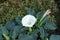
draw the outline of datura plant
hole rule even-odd
[[[0,27],[0,40],[55,40],[55,39],[52,38],[57,38],[56,40],[59,40],[57,37],[60,37],[59,35],[57,35],[51,34],[57,29],[57,25],[56,27],[55,23],[53,23],[50,19],[50,15],[49,15],[51,12],[49,8],[45,13],[40,12],[36,13],[34,10],[29,8],[27,11],[27,14],[25,15],[22,16],[24,17],[18,16],[17,16],[13,19],[9,20],[11,21],[6,22],[6,24],[2,26],[1,24]]]

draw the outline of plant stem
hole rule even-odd
[[[45,18],[42,17],[38,24],[39,25],[41,26],[43,23],[43,19]]]
[[[48,38],[45,38],[45,40],[48,40]]]
[[[32,28],[30,26],[29,28],[29,32],[32,32]]]
[[[9,37],[3,33],[3,36],[7,39],[5,40],[9,40]]]

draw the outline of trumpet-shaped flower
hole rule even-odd
[[[22,25],[26,27],[31,27],[35,24],[37,20],[34,16],[30,15],[27,15],[23,17],[22,20]]]
[[[45,17],[51,13],[50,9],[48,9],[44,14],[41,19],[40,21],[42,21]]]
[[[51,13],[50,9],[48,9],[43,16],[43,18]]]

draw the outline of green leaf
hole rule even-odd
[[[1,25],[0,28],[0,40],[3,40],[2,36]]]
[[[0,27],[0,36],[2,36],[2,32]]]
[[[21,32],[22,26],[15,26],[11,36],[12,36],[12,39],[14,40],[19,34]]]
[[[60,40],[60,35],[51,35],[49,39],[50,40]]]
[[[54,30],[58,27],[54,24],[55,23],[49,22],[45,24],[44,28],[50,30]]]
[[[13,30],[15,25],[15,22],[13,18],[12,20],[8,21],[5,26],[7,26],[5,27],[9,30]]]
[[[3,40],[2,36],[1,38],[0,36],[0,40]]]
[[[3,37],[7,40],[9,40],[9,36],[8,38],[9,33],[5,26],[1,26],[1,28],[0,26]]]
[[[31,40],[37,40],[38,36],[38,31],[40,30],[35,30],[30,34],[28,33],[27,35],[25,30],[22,34],[21,32],[18,39],[21,40],[25,40],[23,39],[28,40],[28,39]]]
[[[34,40],[37,40],[38,36],[38,34],[39,30],[37,29],[35,29],[32,34]]]
[[[27,11],[27,13],[31,15],[35,15],[35,11],[33,9],[29,8]]]
[[[1,29],[2,34],[8,35],[9,33],[5,26],[3,27],[4,26],[0,27]]]
[[[38,12],[36,16],[39,21],[41,19],[43,15],[43,13],[39,12]]]
[[[44,23],[50,22],[50,17],[48,16],[46,16],[43,20]]]
[[[32,35],[24,34],[26,35],[20,34],[18,40],[34,40]]]
[[[43,39],[48,36],[47,32],[45,31],[43,27],[38,28],[40,29],[40,35],[41,33],[40,37]]]
[[[21,18],[18,16],[17,15],[15,19],[16,23],[16,24],[21,25],[22,25],[21,22]]]

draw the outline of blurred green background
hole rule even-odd
[[[51,15],[55,15],[54,14],[58,9],[57,10],[57,6],[54,1],[55,0],[0,0],[0,24],[4,24],[8,21],[12,19],[17,16],[22,16],[26,14],[27,14],[27,8],[31,8],[35,10],[36,13],[40,12],[44,13],[47,9],[51,9],[52,12]],[[53,17],[55,16],[51,17],[54,19]]]

